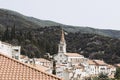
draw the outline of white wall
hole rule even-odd
[[[13,58],[17,58],[17,56],[19,60],[20,57],[20,53],[21,49],[20,51],[21,47],[19,46],[12,46],[11,44],[5,43],[0,41],[0,53],[1,53],[12,58],[13,56]]]
[[[78,64],[83,62],[84,57],[68,57],[68,62],[71,62],[72,64],[73,65]]]
[[[58,53],[54,58],[57,62],[57,64],[67,63],[67,57],[62,53]]]
[[[18,58],[19,61],[20,59],[21,47],[19,46],[12,46],[12,55],[16,60]]]
[[[99,73],[107,73],[107,66],[103,66],[105,65],[101,66],[103,65],[99,66]]]
[[[0,52],[5,55],[11,57],[12,57],[12,50],[11,47],[12,49],[11,45],[3,44],[0,40]]]
[[[89,65],[89,74],[95,74],[96,69],[95,66],[96,65]]]

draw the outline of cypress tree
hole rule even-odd
[[[2,37],[2,39],[3,41],[10,40],[10,38],[8,26],[7,26],[5,31]]]
[[[52,74],[56,75],[56,62],[57,61],[53,60],[53,69]]]
[[[15,39],[15,23],[11,30],[11,40],[14,39]]]

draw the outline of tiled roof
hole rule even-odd
[[[116,67],[112,65],[108,65],[108,68],[115,69]]]
[[[20,55],[20,59],[23,59],[27,57],[28,56],[22,55]]]
[[[56,67],[59,68],[64,66],[68,66],[65,64],[56,64]]]
[[[35,68],[35,67],[25,64],[19,61],[8,57],[0,53],[0,80],[62,80],[62,79],[55,76],[51,74],[49,74],[40,70]]]
[[[42,58],[36,58],[37,61],[44,62],[49,62],[50,64],[50,61],[46,59]]]
[[[116,67],[120,67],[120,63],[115,65]]]
[[[87,61],[89,65],[96,65],[96,63],[92,60],[88,59],[88,61]]]
[[[77,53],[66,53],[65,55],[69,57],[83,57],[83,56]]]
[[[44,66],[35,64],[35,66],[34,67],[42,71],[46,71],[50,69],[49,68]],[[32,65],[31,63],[30,65]]]
[[[94,60],[94,61],[97,65],[106,66],[108,65],[102,60]]]

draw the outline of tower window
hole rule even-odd
[[[63,51],[63,49],[61,45],[60,47],[60,51]]]

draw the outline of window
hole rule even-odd
[[[14,51],[18,52],[19,50],[18,49],[14,49]]]
[[[62,57],[62,55],[59,56]]]
[[[18,59],[20,57],[16,56],[15,55],[15,59]]]
[[[29,62],[32,63],[32,61]]]
[[[28,61],[25,61],[25,63],[28,63]]]
[[[59,61],[62,62],[62,60]]]
[[[60,47],[60,51],[63,51],[63,47],[61,45]]]
[[[67,60],[65,60],[65,64],[67,64]]]
[[[101,70],[105,70],[105,68],[101,68]]]
[[[76,59],[76,63],[78,61],[77,57]]]
[[[14,58],[14,56],[11,57]]]

